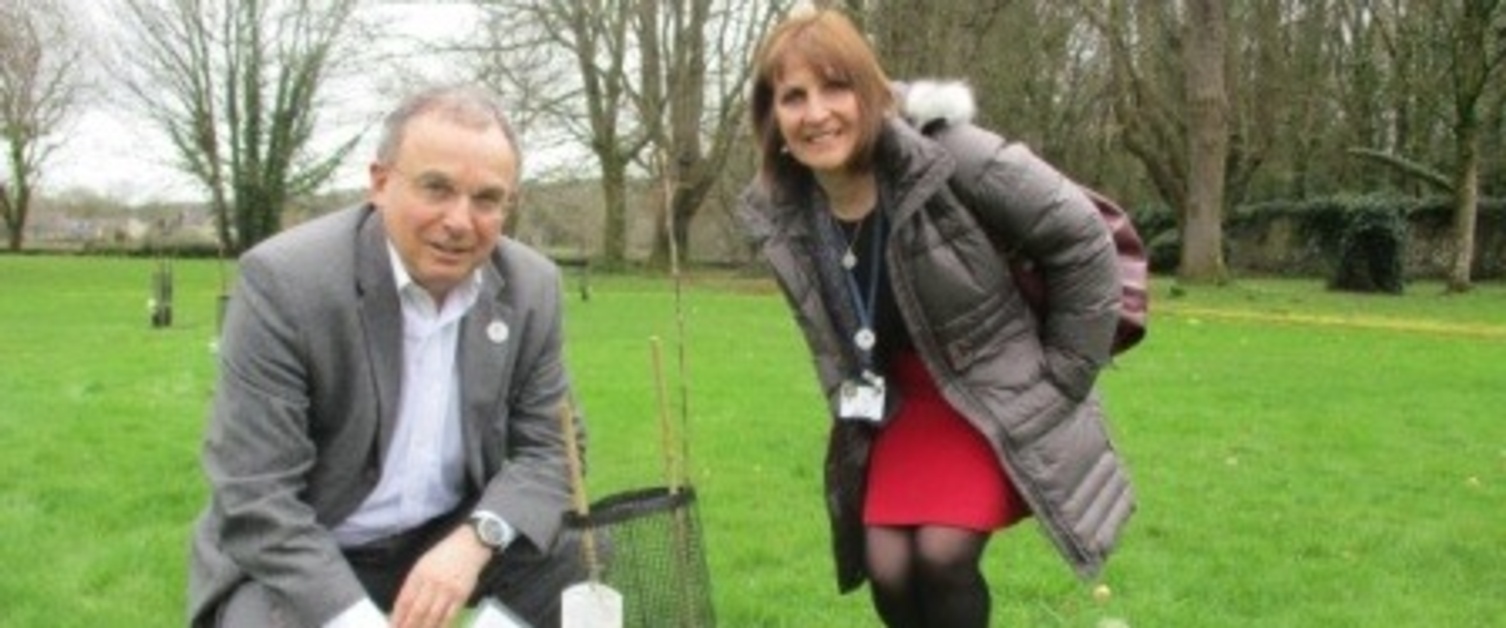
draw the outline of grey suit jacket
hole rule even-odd
[[[306,624],[319,625],[366,595],[329,531],[355,510],[376,485],[396,420],[402,371],[402,316],[380,215],[368,205],[336,212],[279,234],[244,254],[220,345],[220,377],[204,441],[203,464],[212,492],[210,503],[195,524],[188,588],[188,613],[192,624],[204,623],[222,597],[250,578],[280,594]],[[516,242],[503,240],[486,266],[480,298],[463,320],[459,351],[467,488],[480,507],[498,513],[536,547],[550,548],[571,495],[557,408],[571,394],[562,354],[559,272],[548,259]],[[507,337],[499,342],[486,329],[497,321],[506,326]]]

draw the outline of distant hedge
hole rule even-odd
[[[1398,241],[1399,271],[1404,278],[1443,278],[1451,261],[1453,206],[1450,197],[1413,197],[1382,195],[1337,195],[1292,201],[1274,201],[1242,205],[1232,212],[1224,226],[1227,265],[1236,273],[1336,277],[1345,259],[1346,234],[1361,219],[1373,225],[1388,215],[1396,218],[1393,235]],[[1482,198],[1479,206],[1473,279],[1498,279],[1506,277],[1506,198]],[[1132,220],[1151,249],[1152,270],[1173,273],[1178,263],[1179,242],[1174,215],[1164,206],[1135,207]]]

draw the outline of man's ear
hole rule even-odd
[[[385,194],[386,187],[390,181],[392,172],[391,168],[381,162],[374,161],[368,167],[368,189],[367,193],[368,201],[376,205],[379,197]]]

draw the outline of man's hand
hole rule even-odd
[[[479,541],[468,525],[462,525],[422,556],[409,573],[396,599],[391,620],[393,628],[441,628],[449,625],[459,615],[475,586],[481,570],[493,557],[493,551]]]

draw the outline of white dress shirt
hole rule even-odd
[[[452,511],[463,499],[464,466],[457,353],[461,319],[477,300],[481,275],[478,270],[471,281],[459,283],[438,308],[429,293],[411,278],[395,250],[388,246],[403,313],[403,372],[398,416],[378,485],[354,513],[336,526],[334,534],[342,547],[352,547],[399,534]]]
[[[437,306],[427,291],[413,280],[390,242],[388,248],[403,313],[403,375],[398,418],[378,485],[357,510],[334,528],[335,539],[343,547],[351,547],[399,534],[455,509],[463,500],[464,460],[457,354],[461,319],[477,300],[482,276],[478,269],[471,280],[460,284],[448,294],[442,306]],[[386,618],[369,598],[356,603],[325,624],[325,628],[346,628],[386,626]]]

